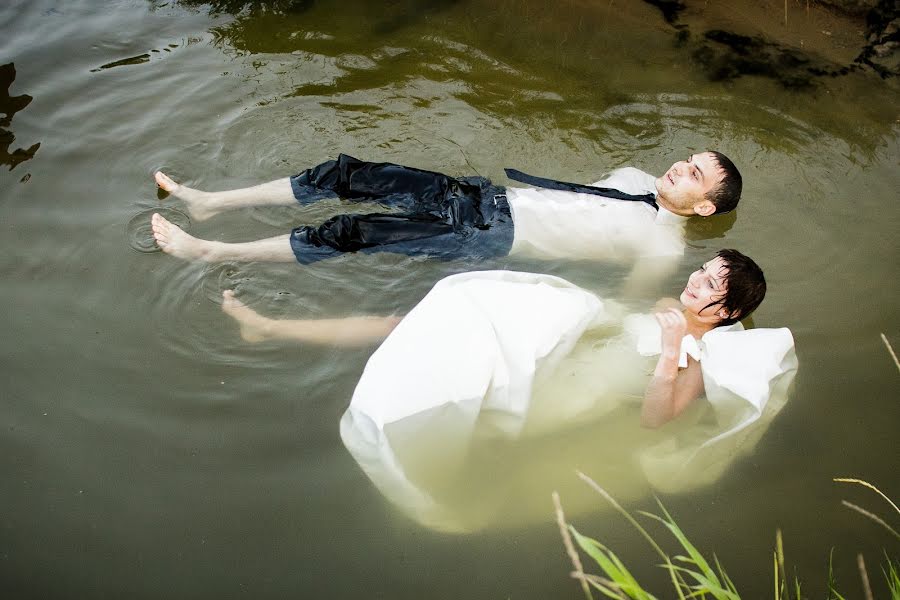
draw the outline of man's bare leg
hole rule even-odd
[[[357,347],[370,345],[381,341],[395,328],[402,318],[397,316],[380,317],[374,316],[352,317],[336,319],[284,320],[271,319],[263,317],[236,298],[232,290],[225,290],[223,294],[223,311],[238,322],[243,340],[253,343],[269,340],[278,339],[345,347]]]
[[[157,213],[151,216],[151,222],[154,239],[161,250],[174,256],[188,260],[201,260],[207,262],[240,261],[295,262],[296,258],[291,248],[289,234],[246,243],[225,243],[200,239],[192,236]]]
[[[198,221],[207,219],[223,211],[240,208],[268,205],[293,205],[297,203],[292,190],[289,177],[247,188],[216,192],[204,192],[177,183],[160,170],[153,175],[159,187],[185,202],[191,216]]]

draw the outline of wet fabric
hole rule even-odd
[[[682,492],[713,483],[739,458],[751,450],[785,402],[797,368],[793,338],[787,328],[744,330],[740,324],[716,328],[683,348],[701,363],[706,399],[697,399],[689,410],[664,427],[652,431],[639,427],[642,394],[660,350],[661,329],[652,315],[623,315],[623,308],[555,276],[507,271],[461,273],[441,280],[401,322],[369,360],[339,426],[343,443],[380,491],[410,517],[431,528],[448,531],[469,531],[493,522],[508,506],[522,503],[522,495],[506,485],[520,473],[524,482],[534,480],[549,444],[538,443],[538,451],[519,461],[504,449],[563,432],[562,445],[566,445],[573,428],[589,424],[591,442],[585,456],[546,466],[551,472],[592,461],[590,473],[616,486],[625,485],[639,495],[647,485],[666,493]],[[485,459],[501,454],[504,459],[488,467],[473,496],[456,496],[473,471],[485,470]],[[546,506],[542,503],[534,518],[546,519]]]
[[[515,238],[510,255],[542,259],[595,260],[651,268],[653,279],[661,279],[675,268],[685,249],[684,232],[687,218],[674,214],[662,207],[657,210],[647,203],[616,200],[590,194],[541,188],[508,187],[507,195],[515,225]],[[631,195],[646,195],[655,193],[656,177],[633,167],[626,167],[615,170],[602,180],[592,183],[591,187],[612,188]]]
[[[628,194],[613,188],[592,186],[561,181],[530,175],[514,169],[506,168],[505,172],[508,178],[515,181],[546,189],[565,191],[588,194],[626,201],[637,201],[646,203],[655,209],[659,208],[656,199],[656,195],[651,193],[638,195]]]
[[[455,178],[443,174],[389,163],[371,163],[342,154],[336,160],[328,161],[290,178],[293,193],[300,204],[308,204],[323,198],[336,196],[354,202],[375,202],[400,211],[392,213],[342,214],[329,219],[320,225],[298,227],[291,231],[290,243],[298,262],[306,264],[345,252],[372,252],[383,251],[450,258],[467,257],[487,258],[506,255],[512,246],[513,225],[503,188],[482,177]]]

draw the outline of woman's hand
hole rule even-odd
[[[687,369],[679,370],[678,363],[682,341],[687,331],[687,323],[682,311],[673,308],[654,314],[661,328],[661,341],[662,349],[654,373],[646,389],[641,414],[641,422],[645,427],[656,428],[670,421],[682,413],[693,400],[703,392],[703,384],[702,373],[698,362],[689,357]]]
[[[680,353],[681,343],[687,331],[687,322],[682,312],[675,308],[670,308],[662,312],[659,312],[654,315],[661,328],[661,345],[662,353],[671,356],[673,352],[676,356]]]

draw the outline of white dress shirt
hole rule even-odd
[[[507,193],[514,225],[514,241],[510,254],[541,258],[585,259],[627,263],[643,258],[668,257],[681,257],[684,252],[684,228],[687,218],[672,213],[661,207],[658,211],[644,202],[619,200],[581,193],[534,188],[521,188],[509,187]],[[614,171],[606,178],[591,185],[614,188],[629,194],[656,194],[655,177],[636,168],[626,167]]]

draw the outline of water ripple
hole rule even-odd
[[[191,224],[189,216],[176,209],[159,207],[142,211],[130,219],[125,228],[129,246],[138,252],[149,253],[161,251],[153,238],[151,220],[152,214],[157,213],[183,229],[189,229]]]

